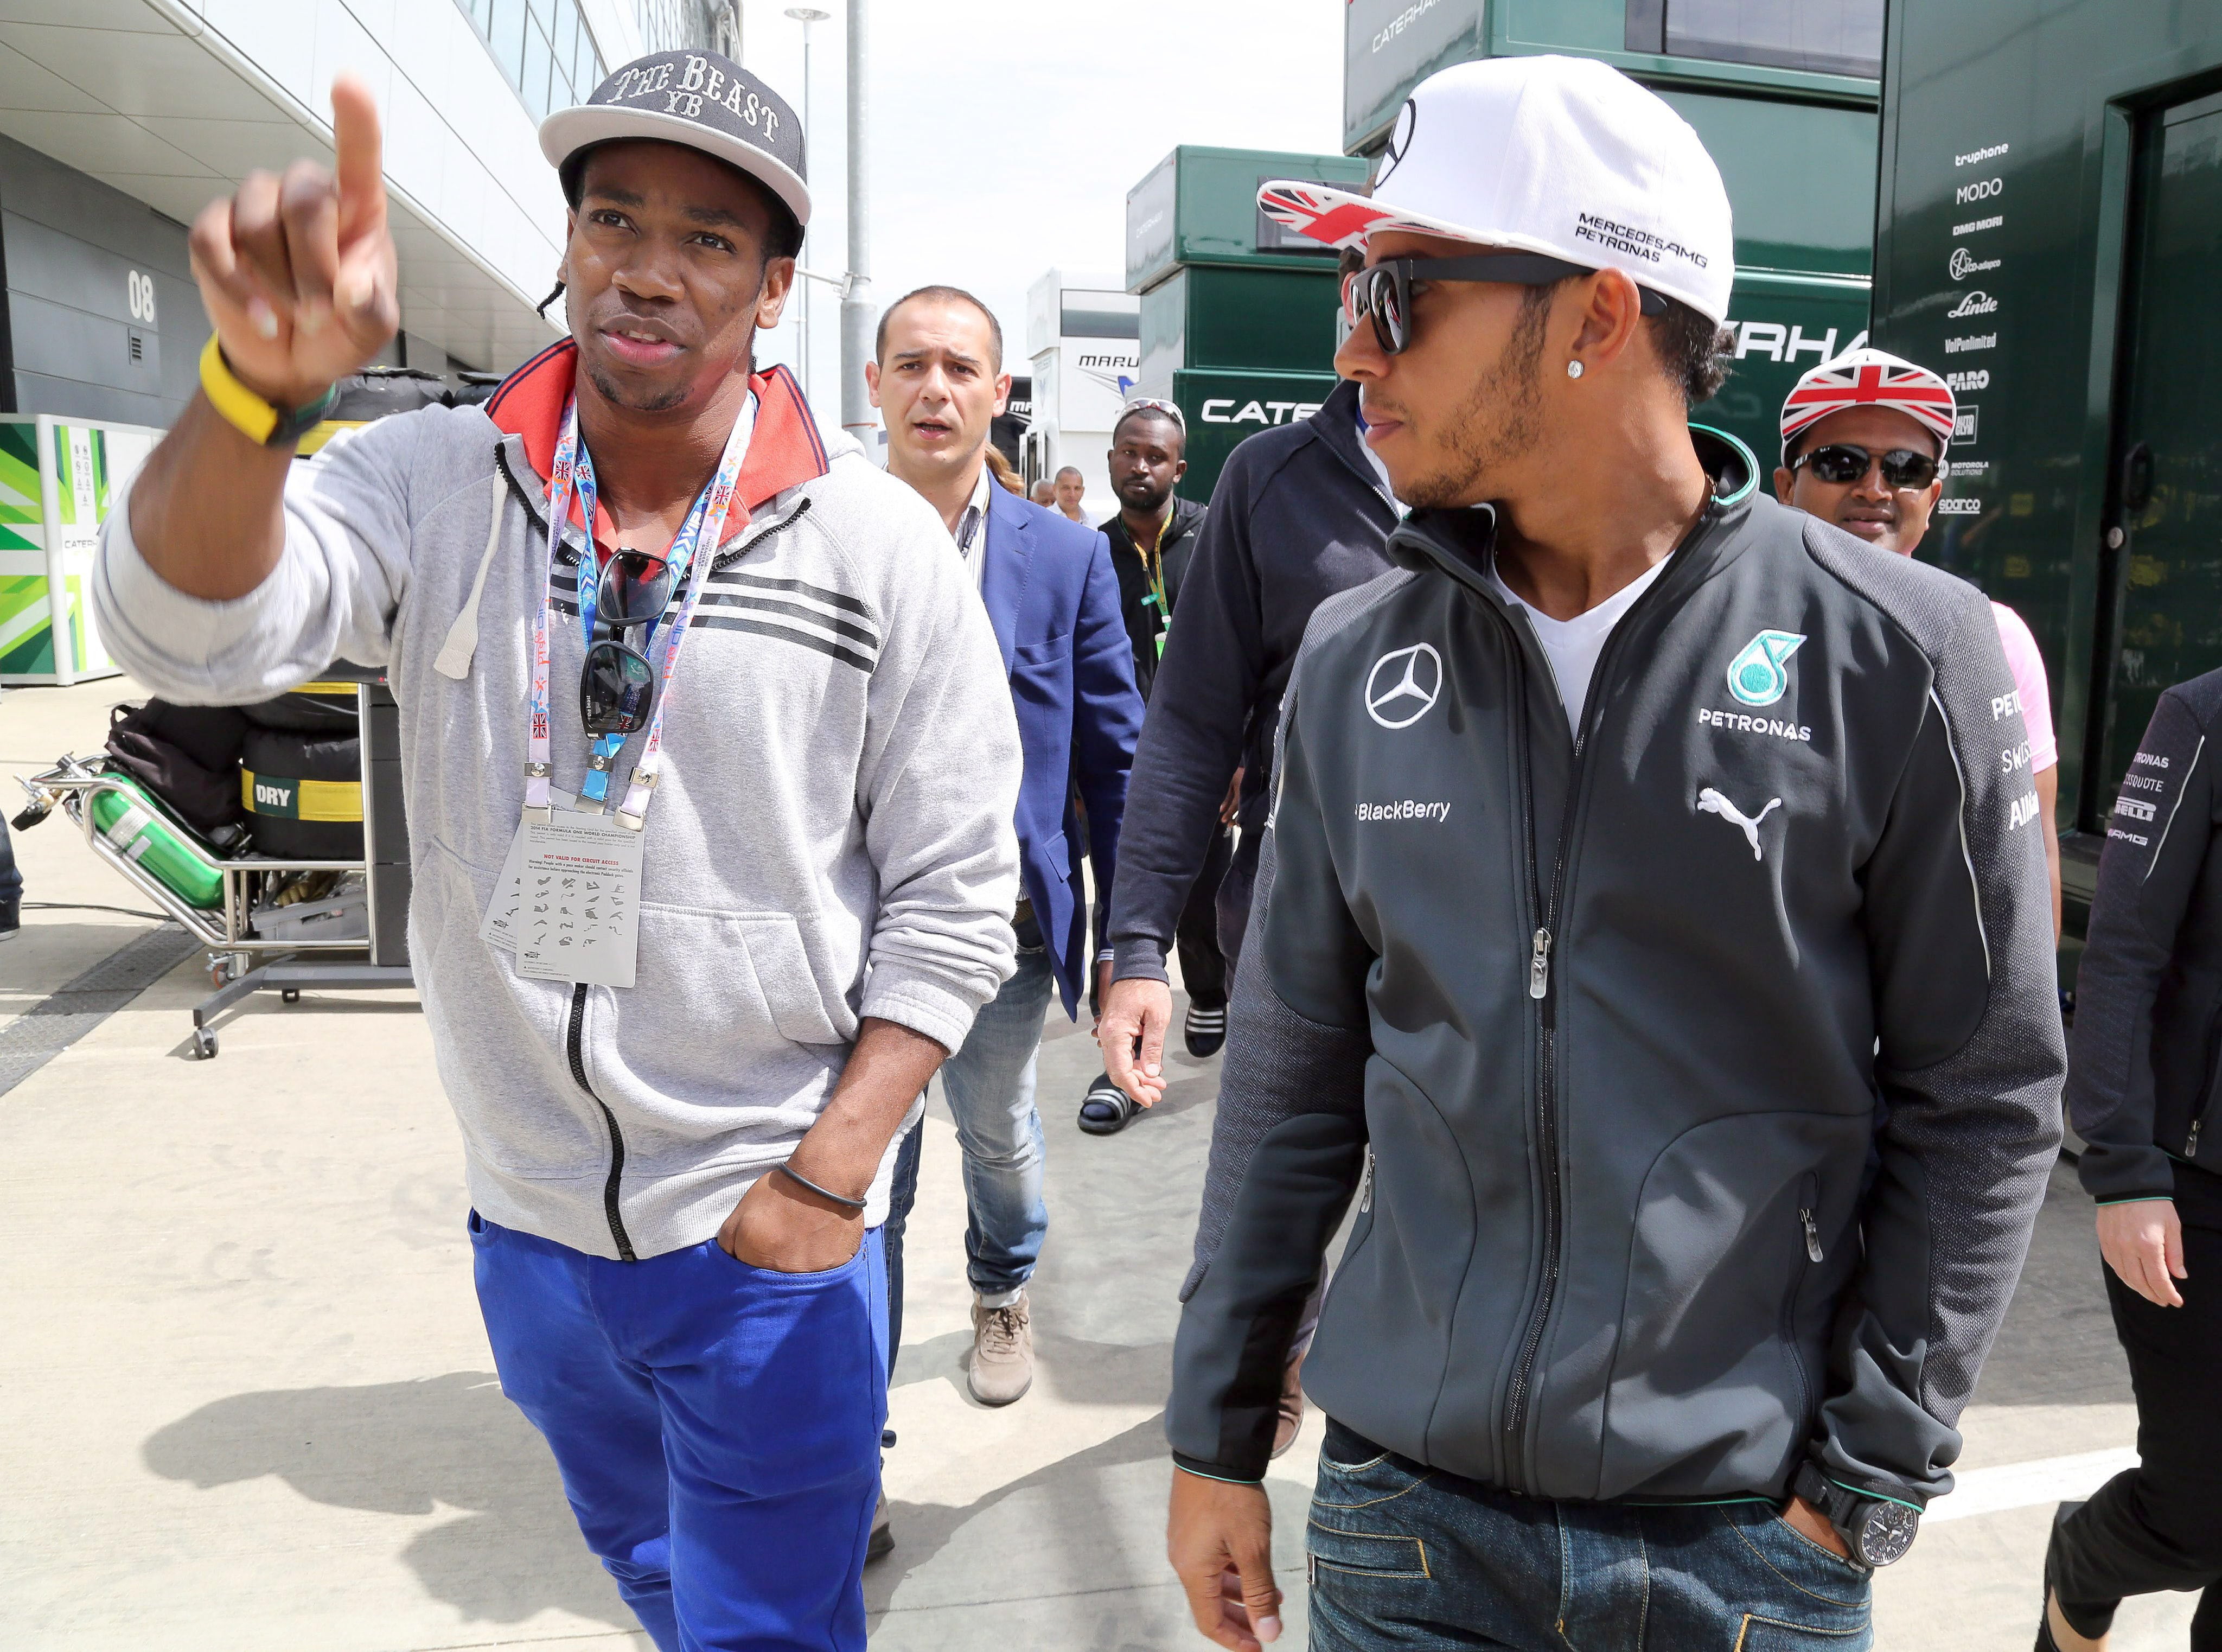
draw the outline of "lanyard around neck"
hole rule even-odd
[[[567,406],[550,477],[548,570],[533,633],[525,817],[543,820],[552,818],[549,700],[549,620],[553,585],[574,492],[580,500],[585,528],[576,587],[586,646],[593,643],[599,572],[593,544],[597,492],[592,461],[579,438],[575,398]],[[724,540],[739,474],[752,434],[758,401],[751,392],[731,433],[716,473],[691,510],[666,560],[687,572],[686,594],[677,619],[666,630],[656,703],[643,749],[618,815],[620,825],[639,831],[661,769],[662,722],[672,693],[678,659],[700,598],[706,573]],[[623,744],[623,737],[605,737],[593,743],[592,798],[582,792],[581,801],[599,806],[606,791],[608,763]],[[745,525],[750,512],[742,504],[738,525]]]

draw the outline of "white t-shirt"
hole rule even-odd
[[[1526,613],[1551,666],[1571,729],[1579,732],[1583,708],[1598,656],[1616,622],[1657,579],[1667,562],[1663,559],[1630,583],[1590,610],[1567,621],[1554,619],[1522,600],[1491,569],[1491,577],[1497,593]]]

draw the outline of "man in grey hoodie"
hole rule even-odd
[[[397,324],[374,106],[359,83],[335,85],[336,176],[309,164],[251,178],[196,222],[191,248],[215,332],[197,395],[108,525],[94,579],[98,619],[120,661],[173,700],[246,703],[311,677],[336,656],[385,665],[397,694],[414,872],[410,945],[442,1075],[464,1135],[477,1284],[503,1387],[548,1437],[584,1534],[660,1649],[864,1644],[861,1580],[885,1409],[883,1220],[893,1148],[926,1082],[1012,970],[1020,745],[992,630],[931,508],[849,447],[830,455],[790,375],[751,371],[754,331],[777,322],[809,210],[799,123],[771,90],[715,54],[675,51],[631,63],[541,129],[571,207],[562,265],[571,334],[517,371],[484,406],[396,416],[297,465],[292,443]]]

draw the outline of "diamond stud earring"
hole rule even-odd
[[[1577,380],[1582,377],[1585,370],[1584,364],[1579,360],[1570,360],[1566,367],[1568,378]]]

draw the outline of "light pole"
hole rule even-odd
[[[787,8],[784,15],[803,25],[803,126],[807,145],[816,134],[811,111],[811,25],[831,19],[831,13],[818,7],[798,5]],[[796,296],[799,307],[798,364],[806,397],[810,392],[811,309],[808,282],[799,282]]]
[[[875,305],[869,292],[868,124],[867,114],[869,0],[847,0],[847,69],[846,110],[848,212],[848,270],[841,309],[841,399],[843,428],[872,448],[869,434],[876,423],[869,399],[863,369],[871,350]]]

